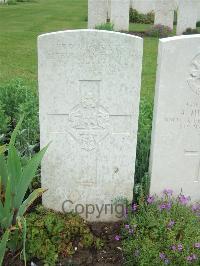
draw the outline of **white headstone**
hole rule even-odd
[[[168,27],[172,29],[173,29],[174,15],[174,6],[172,2],[173,1],[165,0],[160,0],[157,4],[155,10],[155,18],[154,23],[155,25],[160,24]]]
[[[108,0],[88,0],[88,28],[91,29],[96,29],[94,28],[98,25],[104,24],[107,22],[108,14]]]
[[[193,200],[200,200],[200,78],[200,35],[187,36],[175,37],[160,40],[155,100],[154,111],[154,120],[153,125],[150,169],[151,177],[151,193],[159,193],[166,188],[172,188],[178,195],[183,189],[183,193],[191,196]]]
[[[177,18],[177,35],[181,35],[187,28],[196,29],[196,23],[198,19],[198,6],[199,2],[196,0],[183,0],[179,2],[179,4]]]
[[[114,30],[119,31],[128,31],[129,29],[129,14],[130,4],[130,0],[111,0],[111,23],[114,24]]]
[[[65,200],[73,201],[65,205],[65,210],[75,209],[77,204],[82,204],[84,208],[82,216],[88,220],[111,221],[118,218],[114,209],[112,214],[107,205],[118,197],[125,197],[131,200],[134,181],[135,155],[136,151],[139,102],[143,46],[143,40],[135,36],[107,31],[87,30],[74,30],[41,35],[38,40],[39,64],[40,125],[41,146],[51,143],[42,165],[42,186],[48,190],[43,197],[43,203],[46,207],[62,212],[62,205]],[[95,212],[87,217],[87,204],[91,204],[90,209],[95,208]],[[98,214],[97,207],[103,212],[97,219]],[[79,210],[82,208],[78,205]]]

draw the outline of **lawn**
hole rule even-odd
[[[16,5],[0,6],[0,84],[14,78],[19,77],[34,86],[37,84],[37,36],[43,33],[61,30],[86,28],[87,24],[86,20],[87,16],[87,0],[38,0],[28,3],[19,3]],[[146,38],[144,41],[144,58],[142,84],[142,95],[147,95],[152,99],[154,89],[156,65],[157,43],[157,39]],[[137,31],[145,30],[150,25],[130,24],[130,30]]]

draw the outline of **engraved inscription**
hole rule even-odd
[[[179,128],[186,129],[190,128],[191,129],[195,129],[199,130],[200,128],[200,103],[198,102],[189,102],[188,100],[180,112],[175,115],[169,115],[164,117],[164,120],[165,122],[170,124],[171,125],[178,126]]]
[[[198,54],[192,61],[190,71],[190,76],[188,80],[188,82],[189,86],[194,93],[198,95],[200,95],[200,54]]]
[[[80,143],[81,148],[90,151],[96,148],[99,142],[103,139],[108,135],[109,121],[109,114],[105,108],[99,104],[100,81],[80,81],[80,94],[81,96],[80,103],[72,109],[69,115],[70,133],[76,141]]]

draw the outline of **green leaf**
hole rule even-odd
[[[8,174],[10,178],[11,182],[11,190],[13,194],[15,194],[18,183],[20,180],[22,174],[21,163],[20,158],[16,149],[13,145],[9,145],[8,158],[8,164],[7,162],[8,168]]]
[[[2,183],[2,179],[0,175],[0,226],[2,222],[2,220],[4,217],[4,209],[3,204],[1,200],[1,193]]]
[[[6,246],[8,241],[10,231],[8,229],[4,234],[0,242],[0,266],[2,265],[6,250]]]
[[[16,140],[16,137],[23,121],[24,117],[25,116],[22,116],[19,121],[12,134],[11,137],[10,141],[9,146],[12,145],[14,145]]]
[[[4,211],[4,217],[2,221],[2,225],[4,228],[8,228],[12,223],[13,216],[14,214],[13,203],[13,199],[12,195],[11,190],[10,178],[8,178],[7,183],[5,196]]]
[[[39,189],[34,190],[29,196],[22,204],[19,209],[18,214],[19,217],[22,217],[27,210],[35,200],[43,194],[46,190],[41,188],[37,188]]]
[[[2,179],[2,183],[5,189],[6,186],[8,174],[6,162],[5,157],[3,154],[0,154],[0,175]]]
[[[29,186],[34,176],[45,153],[48,147],[47,145],[45,148],[44,148],[31,159],[24,168],[23,171],[20,181],[18,184],[16,192],[16,195],[14,203],[15,205],[14,204],[15,209],[19,209],[20,206],[23,201],[24,197]]]
[[[0,147],[0,154],[2,154],[7,150],[7,146],[5,145],[1,146]]]

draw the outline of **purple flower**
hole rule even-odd
[[[200,249],[200,242],[196,243],[195,242],[194,247]]]
[[[116,235],[115,238],[116,241],[119,241],[120,240],[120,236],[118,235]]]
[[[172,248],[173,251],[177,250],[176,249],[176,245],[173,245]]]
[[[195,212],[200,211],[200,204],[197,203],[197,204],[192,205],[192,210]]]
[[[197,260],[197,258],[196,254],[192,254],[192,256],[193,260]]]
[[[164,253],[160,253],[159,256],[161,260],[164,260],[166,257]]]
[[[132,211],[136,211],[138,206],[136,206],[138,205],[134,203],[133,205],[132,203]]]
[[[167,226],[168,228],[172,228],[175,223],[175,221],[171,220],[170,221]]]
[[[173,190],[171,189],[165,189],[163,190],[163,194],[164,194],[168,196],[172,196],[173,192]]]
[[[182,251],[183,249],[183,248],[182,244],[178,244],[178,251]]]
[[[147,201],[148,204],[152,204],[154,202],[155,198],[154,196],[148,196]]]
[[[180,203],[183,205],[185,205],[190,201],[190,197],[187,197],[183,195],[180,195],[178,198]]]
[[[188,256],[187,259],[187,261],[191,262],[193,259],[193,257],[192,256]]]
[[[127,218],[128,214],[128,210],[129,209],[125,208],[124,213],[124,217]]]
[[[129,229],[130,227],[129,223],[128,225],[127,223],[125,226],[126,229]]]
[[[186,258],[188,260],[186,261],[192,262],[193,260],[197,260],[197,258],[196,254],[192,254]]]
[[[134,230],[133,229],[129,229],[129,234],[133,234],[134,232]]]
[[[167,203],[161,203],[163,204],[159,205],[159,209],[161,210],[166,209],[167,210],[171,209],[171,203],[169,202],[165,202]]]

